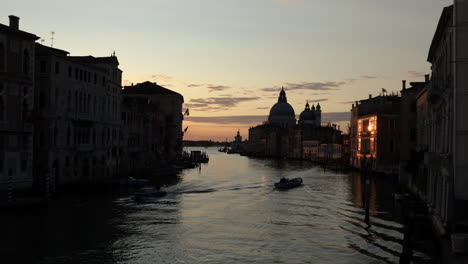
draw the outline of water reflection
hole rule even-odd
[[[369,225],[364,221],[365,213],[361,176],[357,174],[343,174],[326,171],[307,162],[295,161],[256,159],[222,153],[209,148],[210,163],[199,169],[186,170],[180,176],[180,182],[165,188],[169,195],[151,203],[139,204],[133,202],[129,193],[112,191],[87,197],[72,195],[62,198],[51,207],[27,212],[10,213],[0,219],[2,227],[16,227],[7,230],[0,245],[11,259],[24,260],[28,263],[397,263],[401,250],[402,236],[402,226],[393,220],[391,214],[393,207],[387,179],[373,178],[370,184]],[[304,178],[305,186],[287,191],[273,190],[273,183],[283,176]]]

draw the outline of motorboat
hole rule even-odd
[[[145,199],[150,198],[159,198],[164,196],[168,193],[164,191],[160,191],[159,188],[151,187],[142,187],[144,188],[140,188],[136,193],[135,191],[134,197],[135,201],[140,202],[145,201]]]
[[[280,181],[275,183],[274,186],[278,189],[289,189],[300,186],[303,182],[302,178],[298,177],[298,178],[289,179],[284,177],[280,179]]]

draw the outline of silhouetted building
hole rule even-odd
[[[321,106],[319,105],[310,107],[307,101],[304,111],[299,115],[299,123],[296,124],[295,112],[293,108],[287,101],[286,93],[283,87],[279,95],[277,103],[271,108],[268,120],[263,124],[249,129],[249,137],[247,150],[251,155],[271,157],[291,158],[298,159],[318,157],[322,150],[322,157],[333,158],[337,157],[336,151],[340,150],[341,156],[341,147],[329,146],[326,144],[341,144],[341,131],[337,130],[336,125],[328,124],[324,126],[321,125]],[[321,146],[324,144],[328,146]]]
[[[155,146],[160,156],[166,160],[169,161],[180,157],[182,153],[182,140],[183,136],[182,125],[183,116],[182,111],[182,105],[184,101],[183,96],[180,94],[151,82],[146,81],[138,84],[124,87],[123,93],[125,98],[143,98],[154,105],[155,109],[163,115],[165,125],[159,127],[164,130],[159,134],[163,137],[161,142],[159,142],[164,144]]]
[[[36,156],[34,169],[37,182],[41,185],[45,184],[53,186],[76,182],[95,182],[116,176],[120,160],[121,146],[121,128],[120,113],[121,91],[121,79],[122,71],[118,68],[119,62],[114,55],[107,57],[79,56],[70,56],[67,51],[36,44],[36,61],[35,114],[34,118],[35,132],[34,152]]]
[[[428,60],[432,65],[432,72],[431,77],[424,88],[417,93],[417,152],[414,157],[415,169],[416,173],[409,179],[408,184],[413,191],[426,201],[431,213],[435,229],[440,236],[448,237],[452,233],[452,249],[457,252],[468,252],[467,242],[468,216],[468,157],[465,152],[468,147],[468,124],[466,116],[468,112],[468,15],[468,6],[465,1],[455,0],[454,5],[444,8],[429,50]]]
[[[167,154],[166,136],[167,128],[165,115],[159,111],[159,106],[147,98],[143,97],[133,97],[124,95],[122,101],[122,105],[123,139],[123,147],[121,167],[124,172],[141,175],[157,167],[161,161],[165,161]]]
[[[400,157],[399,180],[400,184],[406,184],[411,179],[412,169],[414,161],[413,161],[416,151],[417,140],[416,135],[417,125],[421,120],[417,118],[417,96],[420,91],[425,88],[426,82],[410,82],[411,87],[407,88],[405,79],[403,81],[401,95],[401,116],[400,120],[401,124],[400,145]]]
[[[375,171],[390,171],[397,170],[399,165],[400,145],[400,109],[401,97],[392,94],[388,95],[383,94],[373,98],[370,94],[368,99],[362,100],[353,105],[351,111],[350,137],[351,145],[351,165],[355,168],[361,168],[361,162],[369,162]]]
[[[242,136],[240,136],[240,131],[237,131],[237,133],[235,137],[234,136],[234,140],[231,144],[231,147],[230,152],[233,153],[239,153],[244,151],[245,147],[242,141]]]
[[[33,158],[33,126],[31,120],[31,112],[33,108],[34,92],[34,61],[35,49],[34,42],[39,38],[33,34],[19,30],[19,18],[15,16],[9,16],[10,22],[9,27],[0,23],[0,189],[4,189],[31,188],[33,181],[33,174],[32,170]]]

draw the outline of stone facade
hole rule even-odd
[[[36,44],[36,49],[35,126],[35,153],[36,157],[34,169],[36,181],[41,189],[44,184],[55,186],[69,183],[82,182],[87,183],[100,181],[117,176],[119,169],[121,146],[121,130],[122,126],[120,116],[121,88],[121,78],[122,72],[118,67],[119,63],[116,57],[69,56],[67,51]]]
[[[34,77],[35,67],[34,63],[35,51],[35,47],[34,42],[38,39],[35,35],[19,30],[19,18],[14,16],[10,16],[10,26],[0,24],[0,189],[7,189],[28,188],[32,186],[33,180],[33,173],[32,169],[33,159],[33,128],[31,120],[31,113],[33,109],[34,91]]]

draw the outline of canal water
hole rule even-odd
[[[180,182],[163,188],[169,193],[166,197],[142,204],[132,202],[130,191],[94,192],[61,196],[49,208],[22,210],[4,213],[0,217],[0,248],[2,263],[215,263],[398,263],[402,250],[403,226],[392,218],[393,206],[390,181],[383,178],[374,178],[371,183],[370,198],[370,223],[366,225],[363,204],[363,191],[359,174],[328,171],[304,161],[256,159],[217,152],[216,148],[201,149],[210,155],[210,161],[199,168],[186,170],[179,174]],[[286,191],[275,190],[272,185],[282,177],[303,177],[304,186]],[[430,258],[422,252],[414,252],[416,263],[425,263]]]

